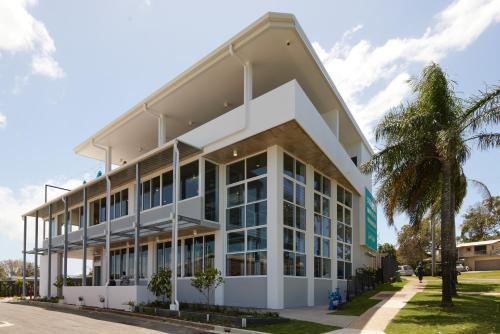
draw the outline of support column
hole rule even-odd
[[[284,284],[283,245],[283,200],[282,196],[283,190],[283,176],[282,172],[283,160],[283,154],[281,149],[276,145],[267,149],[267,208],[268,212],[267,227],[267,256],[268,260],[267,265],[267,308],[276,309],[280,309],[284,307]]]
[[[110,273],[110,246],[111,224],[111,181],[109,176],[107,174],[106,179],[106,218],[107,222],[106,231],[106,245],[105,249],[106,253],[105,255],[106,260],[106,264],[101,268],[105,271],[104,274],[104,285],[107,286],[109,285]],[[123,273],[120,273],[120,277],[121,275]]]
[[[112,151],[111,147],[106,147],[105,152],[106,152],[105,165],[105,174],[108,175],[112,168]]]
[[[314,169],[310,164],[306,164],[306,187],[305,191],[306,219],[306,238],[305,242],[306,252],[306,268],[307,290],[307,306],[315,306],[315,286],[314,263]]]
[[[139,272],[140,274],[139,265],[139,251],[140,251],[139,247],[140,225],[141,198],[141,189],[140,166],[139,161],[136,165],[136,181],[135,179],[136,187],[135,191],[136,199],[136,219],[135,224],[134,247],[134,271],[135,285],[139,285],[140,281]]]
[[[226,169],[224,165],[219,165],[218,172],[218,183],[219,201],[218,205],[219,213],[219,219],[220,229],[215,232],[215,267],[220,270],[223,277],[226,277],[225,263],[226,259],[225,252],[226,254],[226,223],[226,213],[225,209],[226,197],[225,185],[226,179]],[[215,305],[224,305],[224,284],[215,290]]]
[[[63,198],[64,204],[64,241],[63,262],[63,285],[66,286],[67,284],[67,269],[68,247],[68,224],[69,220],[68,207],[68,199],[69,198],[65,197]]]
[[[177,247],[178,239],[178,210],[179,188],[179,153],[177,143],[176,141],[173,148],[173,208],[172,240],[172,257],[173,261],[172,282],[172,299],[170,309],[177,311],[179,310],[179,304],[177,298],[177,261],[178,245]]]
[[[25,215],[23,218],[24,222],[24,226],[23,245],[23,272],[22,291],[22,295],[24,299],[26,296],[26,249],[27,229],[27,218]]]
[[[332,282],[332,291],[338,287],[338,279],[337,272],[338,268],[337,251],[337,227],[338,223],[337,212],[337,184],[336,180],[332,179],[331,186],[331,237],[331,253],[330,251],[331,256]]]
[[[244,105],[246,109],[246,120],[248,121],[249,117],[250,103],[253,97],[253,74],[252,65],[250,62],[246,62],[243,66],[244,72]]]
[[[34,250],[35,248],[34,259],[34,268],[35,266],[34,273],[33,294],[34,298],[36,298],[38,294],[38,211],[36,211],[35,216],[35,243]]]
[[[48,228],[48,248],[47,252],[48,258],[47,282],[47,297],[50,298],[51,296],[51,286],[52,286],[51,282],[52,258],[51,260],[52,254],[51,255],[52,241],[52,204],[49,204]]]
[[[86,286],[86,272],[87,268],[86,264],[87,258],[87,238],[88,216],[88,192],[86,187],[84,187],[83,190],[83,212],[84,216],[83,219],[84,223],[83,227],[82,246],[82,286]]]

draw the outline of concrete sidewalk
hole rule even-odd
[[[295,308],[279,310],[280,316],[287,318],[318,323],[326,325],[336,326],[341,327],[348,327],[358,316],[339,315],[331,314],[332,311],[328,310],[328,305],[323,305],[321,306],[316,306],[299,308]]]
[[[356,319],[346,328],[330,332],[332,334],[383,334],[385,329],[390,322],[397,314],[416,293],[423,291],[426,282],[421,283],[415,278],[408,278],[409,282],[399,291],[394,293],[386,292],[382,292],[374,296],[373,298],[381,299],[381,302],[375,305]]]

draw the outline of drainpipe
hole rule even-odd
[[[102,145],[95,142],[94,138],[92,138],[91,144],[95,147],[104,151],[105,153],[105,174],[108,174],[111,170],[111,163],[112,165],[111,158],[111,147]]]
[[[160,147],[165,144],[167,143],[167,130],[166,132],[167,124],[167,119],[166,115],[162,114],[157,114],[152,111],[148,106],[146,102],[143,107],[144,107],[144,111],[152,115],[158,119],[158,147]]]
[[[169,308],[174,311],[179,311],[179,303],[177,299],[177,271],[178,235],[178,209],[179,187],[179,157],[178,142],[179,141],[175,140],[173,150],[173,209],[172,244],[173,269],[172,272],[172,302]]]
[[[109,286],[110,272],[110,246],[111,224],[111,181],[109,175],[106,175],[106,211],[107,209],[106,216],[107,220],[106,233],[106,265],[104,269],[106,270],[104,275],[105,279],[105,286]],[[109,300],[106,298],[106,302]]]

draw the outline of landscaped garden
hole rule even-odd
[[[500,296],[491,296],[468,293],[473,292],[499,292],[500,281],[484,282],[460,282],[466,278],[480,278],[486,276],[493,279],[500,278],[500,271],[488,273],[467,273],[459,276],[459,282],[457,286],[458,294],[454,299],[454,306],[449,308],[441,308],[441,278],[424,278],[428,281],[424,291],[416,294],[391,322],[386,329],[386,333],[426,333],[483,334],[500,332]]]

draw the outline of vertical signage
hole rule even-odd
[[[377,250],[377,218],[376,205],[375,200],[373,196],[367,188],[365,188],[365,242],[366,246],[375,251]]]

